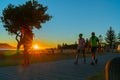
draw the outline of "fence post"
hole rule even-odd
[[[107,63],[105,68],[107,69],[105,71],[107,72],[105,74],[106,80],[120,80],[120,57],[117,57],[111,60]]]

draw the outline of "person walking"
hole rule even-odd
[[[98,61],[95,55],[96,53],[97,48],[99,43],[99,41],[98,37],[95,36],[95,32],[92,32],[91,35],[90,40],[91,50],[92,56],[92,60],[91,65],[97,64],[98,62]]]
[[[84,62],[85,63],[86,63],[85,50],[85,41],[83,37],[82,39],[83,34],[79,34],[78,45],[77,50],[76,59],[74,63],[74,64],[78,64],[79,53],[80,54],[82,51]]]

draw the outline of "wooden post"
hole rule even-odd
[[[117,57],[109,61],[106,65],[106,75],[105,73],[106,77],[106,80],[120,80],[120,57]]]

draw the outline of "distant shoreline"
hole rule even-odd
[[[16,49],[4,48],[0,48],[0,51],[9,50],[16,50]]]

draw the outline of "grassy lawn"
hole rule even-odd
[[[95,75],[92,76],[86,79],[87,80],[105,80],[105,70],[104,70],[100,72],[95,74]]]
[[[31,64],[36,63],[45,62],[56,61],[60,60],[73,59],[75,58],[75,54],[71,53],[67,54],[69,53],[59,54],[45,54],[41,53],[43,54],[30,54],[30,62]],[[23,54],[16,54],[15,55],[16,51],[12,51],[6,50],[8,51],[0,51],[0,67],[8,66],[12,66],[21,65],[24,59],[23,58]]]

